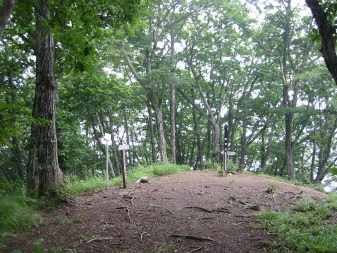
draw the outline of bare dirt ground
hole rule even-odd
[[[38,228],[32,228],[14,238],[7,238],[5,252],[11,252],[16,249],[25,252],[33,252],[32,243],[40,238],[45,240],[40,244],[46,249],[61,249],[65,252],[268,252],[267,241],[276,240],[264,231],[253,226],[254,219],[250,214],[262,208],[273,210],[294,209],[294,203],[305,193],[318,201],[326,195],[313,190],[258,176],[247,174],[230,175],[225,177],[219,177],[216,172],[191,171],[159,177],[149,179],[149,183],[129,183],[127,189],[112,187],[102,192],[86,194],[77,198],[74,204],[55,210],[41,213],[46,223]],[[267,193],[268,188],[272,189],[271,193]]]

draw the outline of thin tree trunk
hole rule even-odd
[[[0,13],[0,42],[2,39],[2,37],[7,24],[12,14],[14,8],[15,2],[15,0],[4,0],[3,5],[1,8]]]
[[[276,123],[274,120],[272,127],[271,126],[269,137],[267,146],[265,154],[263,156],[261,163],[261,172],[265,174],[266,166],[271,149],[272,145],[274,130],[274,128]]]
[[[171,99],[170,103],[171,121],[171,160],[172,164],[176,164],[176,127],[175,110],[176,96],[176,92],[174,83],[172,83],[171,88]],[[175,75],[175,36],[173,30],[173,24],[171,24],[170,28],[171,48],[171,73]]]
[[[56,121],[55,116],[58,97],[57,87],[54,70],[55,46],[55,40],[53,34],[50,33],[49,29],[45,28],[45,20],[49,20],[50,16],[49,10],[47,6],[48,0],[40,0],[35,8],[36,12],[36,85],[33,112],[33,117],[35,121],[32,125],[31,130],[31,143],[27,174],[27,187],[34,190],[39,188],[39,196],[44,196],[46,195],[53,196],[57,195],[56,188],[63,187],[63,176],[58,164],[57,142],[56,131]]]
[[[196,136],[197,142],[198,151],[199,163],[197,167],[199,167],[199,169],[202,169],[203,167],[203,157],[202,146],[201,142],[200,131],[199,122],[197,117],[195,108],[192,108],[192,111],[194,123],[194,128]]]
[[[121,167],[120,160],[118,154],[119,153],[117,147],[115,139],[114,129],[113,128],[114,124],[113,122],[113,118],[110,108],[108,111],[109,115],[110,125],[112,140],[112,147],[114,155],[114,158],[116,166],[116,172],[119,172],[119,175],[121,172]]]
[[[310,182],[313,183],[314,179],[315,160],[316,158],[316,148],[317,140],[318,139],[314,138],[313,143],[312,156],[310,170]],[[316,135],[316,120],[314,120],[314,129],[313,134]]]
[[[160,152],[161,156],[163,162],[168,162],[166,146],[165,135],[163,118],[162,111],[162,106],[161,102],[160,104],[157,103],[154,97],[153,91],[151,91],[150,98],[151,103],[155,112],[155,114],[157,122],[159,139]]]
[[[148,99],[146,103],[147,107],[149,116],[148,118],[148,122],[150,130],[150,142],[151,146],[152,162],[155,163],[157,162],[156,155],[156,151],[154,138],[154,134],[153,119],[152,121],[153,117],[152,112],[149,100]]]

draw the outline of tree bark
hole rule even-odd
[[[265,174],[266,166],[271,149],[272,145],[274,130],[274,126],[275,128],[276,121],[274,121],[272,127],[271,127],[267,146],[266,151],[263,155],[261,163],[261,172]]]
[[[310,9],[317,24],[320,35],[322,39],[321,47],[321,51],[326,65],[334,80],[337,86],[337,62],[336,47],[334,35],[335,37],[335,30],[333,26],[329,22],[327,15],[322,8],[317,0],[306,0],[307,5]]]
[[[160,152],[161,156],[163,162],[168,162],[166,146],[165,135],[163,118],[162,111],[162,103],[158,104],[156,100],[155,99],[153,94],[150,94],[150,100],[152,105],[155,112],[157,122],[159,139]]]
[[[171,162],[172,164],[176,164],[176,127],[175,110],[176,92],[174,83],[172,83],[171,86],[171,99],[170,103],[171,123]],[[175,35],[173,31],[173,25],[174,21],[170,24],[170,28],[171,48],[171,73],[175,75]]]
[[[15,4],[15,0],[4,0],[3,6],[2,7],[0,11],[0,42],[2,39],[2,37],[7,24],[12,14]]]
[[[45,26],[44,22],[50,18],[50,13],[47,5],[49,0],[40,0],[35,8],[36,14],[36,82],[33,113],[34,122],[31,129],[31,143],[27,174],[27,187],[34,190],[39,189],[39,196],[55,196],[57,193],[56,188],[63,187],[63,176],[58,164],[57,140],[56,133],[56,121],[55,117],[58,94],[54,70],[55,48],[55,41],[54,37]]]
[[[148,122],[150,130],[150,140],[151,146],[152,162],[155,163],[157,162],[156,153],[156,151],[154,139],[154,132],[153,121],[153,117],[151,108],[149,100],[147,99],[146,103],[148,111],[149,116],[148,117]]]

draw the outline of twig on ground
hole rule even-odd
[[[131,219],[130,212],[129,208],[125,206],[121,206],[123,207],[118,207],[115,209],[126,209],[128,216],[129,220],[134,224],[136,223]]]
[[[199,248],[194,249],[188,252],[189,253],[191,253],[199,251],[203,249],[203,247],[199,247]]]
[[[174,235],[170,235],[170,237],[179,238],[184,238],[193,240],[202,241],[207,241],[216,242],[220,243],[219,242],[211,238],[201,237],[190,235],[172,234]]]
[[[114,240],[114,238],[103,238],[97,237],[99,238],[94,238],[86,242],[87,243],[89,243],[95,241],[111,240]],[[116,243],[116,246],[118,244],[119,246],[120,243]]]
[[[194,206],[190,206],[192,207],[186,207],[184,208],[193,209],[197,209],[208,213],[212,213],[213,211],[207,209],[202,207]]]
[[[144,232],[141,234],[140,240],[142,243],[143,237],[143,235],[148,233]]]

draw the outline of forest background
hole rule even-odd
[[[105,166],[104,147],[99,140],[105,133],[112,133],[113,143],[109,161],[111,177],[121,173],[121,159],[117,145],[128,144],[131,148],[128,152],[128,167],[150,164],[160,161],[176,164],[187,164],[196,169],[204,169],[221,163],[221,152],[224,148],[223,128],[226,123],[229,129],[229,150],[237,153],[229,161],[231,169],[243,168],[249,171],[281,176],[307,183],[320,183],[327,178],[326,184],[335,180],[331,175],[337,161],[336,135],[337,121],[336,86],[322,59],[321,37],[305,2],[248,0],[244,1],[211,0],[125,1],[87,0],[66,1],[0,1],[2,5],[13,2],[13,13],[0,41],[0,94],[0,190],[3,194],[25,186],[42,196],[55,193],[55,188],[63,185],[65,174],[68,179],[83,178],[104,174]],[[336,3],[332,1],[321,2],[326,8],[331,24],[335,25]]]

